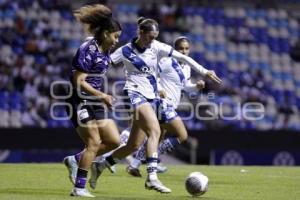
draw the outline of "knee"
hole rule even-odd
[[[180,142],[181,143],[187,140],[188,136],[188,134],[186,130],[182,130],[178,132],[180,133],[177,134],[177,136]]]
[[[183,134],[182,134],[177,137],[181,144],[182,143],[186,141],[188,137],[187,133]]]

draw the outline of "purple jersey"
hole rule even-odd
[[[106,72],[109,66],[110,60],[109,54],[106,54],[102,53],[98,50],[98,46],[95,39],[93,38],[83,43],[77,51],[72,63],[72,72],[76,71],[75,70],[83,72],[88,74],[90,75],[86,78],[86,82],[87,82],[94,88],[98,90],[100,90],[103,82],[103,78],[102,77]]]

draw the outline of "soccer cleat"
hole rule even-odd
[[[76,177],[78,168],[78,164],[75,158],[75,156],[68,156],[64,158],[63,162],[67,168],[69,173],[69,178],[73,185],[75,185]]]
[[[157,167],[157,173],[165,173],[167,171],[167,167],[161,164],[158,164]]]
[[[91,176],[89,180],[90,187],[93,189],[95,189],[97,184],[97,180],[104,170],[106,168],[110,168],[110,165],[106,162],[108,161],[104,160],[100,162],[93,162],[91,168]]]
[[[111,173],[115,174],[117,171],[115,165],[112,166],[107,163],[106,164],[107,169],[108,168]],[[101,163],[102,162],[106,162],[105,159],[106,157],[102,155],[102,156],[95,157],[97,158],[92,162],[97,162]]]
[[[73,189],[70,194],[70,196],[79,197],[89,197],[94,198],[95,196],[90,193],[86,188],[75,188],[77,187],[73,188]]]
[[[126,169],[127,173],[135,177],[142,177],[142,176],[139,169],[137,168],[133,168],[133,167],[129,165],[129,166],[126,167]]]
[[[115,165],[111,166],[108,166],[109,171],[114,174],[117,173],[117,170]]]
[[[162,193],[170,193],[171,191],[172,190],[168,188],[161,183],[158,179],[154,180],[150,180],[148,177],[145,183],[145,188],[151,190],[152,190],[152,189]]]

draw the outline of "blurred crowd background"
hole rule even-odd
[[[206,89],[198,94],[184,94],[182,101],[197,104],[197,102],[214,102],[221,106],[224,116],[235,116],[239,109],[247,102],[258,102],[265,106],[265,116],[259,120],[248,120],[243,118],[228,120],[218,118],[214,120],[201,121],[195,117],[184,122],[189,130],[231,129],[238,130],[300,130],[300,68],[299,15],[300,1],[296,0],[274,1],[233,1],[133,1],[77,1],[55,0],[0,0],[0,128],[40,127],[45,128],[70,128],[73,124],[68,120],[54,120],[50,115],[51,105],[59,100],[51,98],[50,91],[51,82],[69,79],[71,58],[86,36],[81,25],[73,18],[72,11],[82,5],[88,3],[105,3],[111,7],[115,17],[122,23],[123,30],[120,40],[120,45],[130,41],[136,33],[136,23],[139,16],[154,18],[160,23],[160,33],[159,40],[171,45],[176,37],[183,35],[191,39],[191,57],[207,68],[214,70],[223,80],[223,84],[219,87],[208,82]],[[110,69],[108,73],[110,85],[114,82],[124,80],[124,73],[122,67]],[[54,112],[57,117],[66,117],[64,106],[54,108]],[[208,115],[211,106],[202,107],[195,111],[202,116]],[[178,112],[183,116],[188,115],[190,110],[181,105]],[[201,79],[193,73],[193,80]],[[215,98],[208,98],[212,92]]]

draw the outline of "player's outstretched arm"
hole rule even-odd
[[[202,75],[209,78],[210,79],[215,82],[219,84],[221,84],[222,80],[216,75],[214,71],[205,69],[202,65],[199,64],[194,60],[190,57],[182,54],[179,52],[175,50],[174,50],[172,54],[172,57],[182,62],[184,62],[191,66],[192,68]]]

